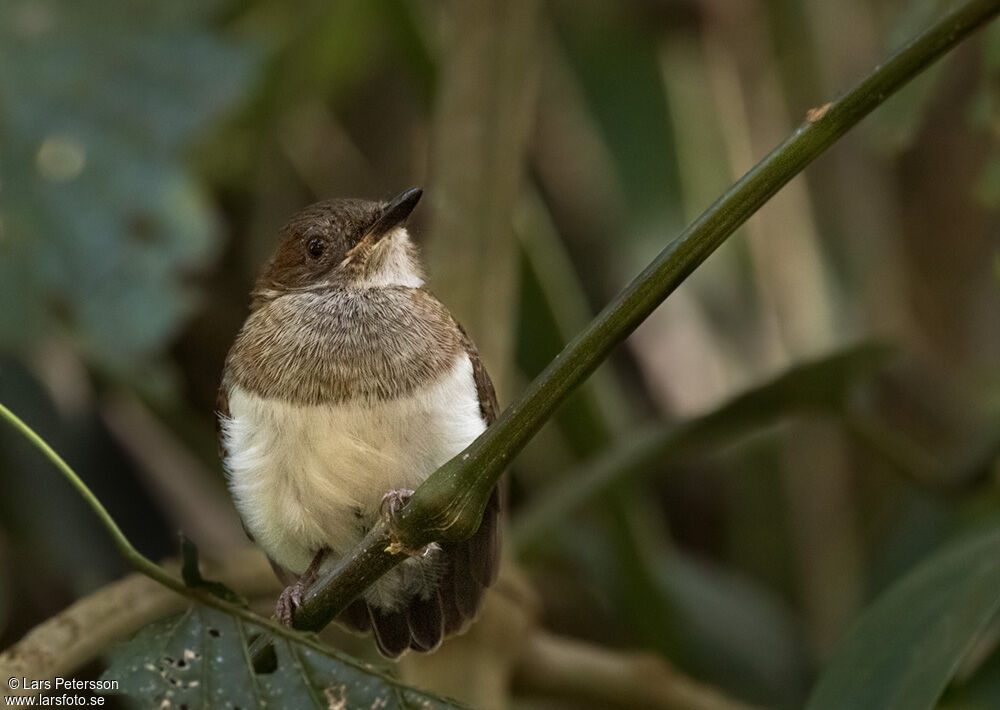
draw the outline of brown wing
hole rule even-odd
[[[216,427],[217,443],[220,460],[224,462],[226,455],[223,443],[222,421],[230,417],[228,390],[224,379],[217,392],[216,407]]]
[[[493,583],[498,570],[500,549],[500,534],[499,517],[503,504],[503,494],[502,485],[498,484],[494,489],[484,511],[482,522],[478,531],[465,543],[469,560],[469,569],[478,586],[485,587]],[[495,388],[475,345],[461,326],[456,324],[462,336],[463,346],[471,362],[482,416],[487,426],[491,426],[499,416],[499,407]],[[481,595],[481,588],[476,594]]]
[[[499,484],[494,489],[485,508],[479,530],[464,542],[441,545],[448,560],[448,567],[439,584],[438,595],[442,612],[442,631],[445,636],[458,632],[477,615],[485,589],[495,581],[499,566],[501,542],[499,518],[502,506],[502,489]],[[461,333],[463,345],[471,361],[482,416],[488,427],[499,417],[499,408],[493,384],[474,344],[460,325],[456,324]],[[410,634],[415,638],[410,646],[419,650],[429,645],[425,639],[420,644],[415,641],[416,634]],[[411,617],[410,628],[414,631],[415,623]]]
[[[493,425],[499,415],[499,408],[494,386],[476,347],[462,326],[456,322],[455,324],[461,335],[462,345],[472,364],[474,377],[482,416],[487,426]]]

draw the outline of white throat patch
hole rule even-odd
[[[382,267],[357,284],[361,288],[396,286],[418,288],[424,283],[411,256],[409,237],[405,227],[395,227],[381,239],[375,248],[385,254]]]

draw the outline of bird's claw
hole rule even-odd
[[[279,596],[276,605],[276,616],[279,622],[287,626],[292,626],[293,615],[295,610],[302,604],[304,588],[300,581],[286,587]]]
[[[303,574],[299,576],[296,582],[286,587],[278,597],[275,614],[279,622],[288,626],[292,626],[293,615],[296,609],[301,606],[306,592],[316,580],[319,569],[329,553],[329,548],[323,548],[317,551],[310,564]]]
[[[395,518],[398,512],[407,504],[415,491],[408,489],[390,490],[381,498],[380,509],[383,515],[387,515],[390,521]]]

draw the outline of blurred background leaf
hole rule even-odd
[[[187,277],[210,260],[217,242],[216,216],[207,195],[181,161],[182,151],[245,94],[254,69],[253,52],[206,33],[199,25],[211,8],[210,3],[104,2],[100,12],[73,2],[56,0],[10,1],[0,6],[0,80],[3,144],[2,202],[3,230],[0,282],[5,306],[0,323],[0,343],[23,352],[56,328],[71,332],[89,359],[110,371],[137,376],[177,332],[195,304],[196,292]]]
[[[826,708],[877,708],[917,710],[934,707],[955,670],[1000,607],[995,588],[1000,581],[1000,533],[993,529],[954,545],[929,559],[891,588],[861,616],[820,678],[807,706],[811,710]]]

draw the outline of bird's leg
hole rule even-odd
[[[293,613],[295,609],[301,605],[304,594],[316,579],[320,567],[329,552],[328,547],[319,550],[306,570],[295,583],[286,587],[279,596],[276,606],[276,614],[278,621],[287,626],[291,626]]]
[[[394,519],[399,510],[407,504],[415,491],[408,489],[399,489],[387,492],[382,498],[380,508],[381,512],[389,517],[390,521]]]

